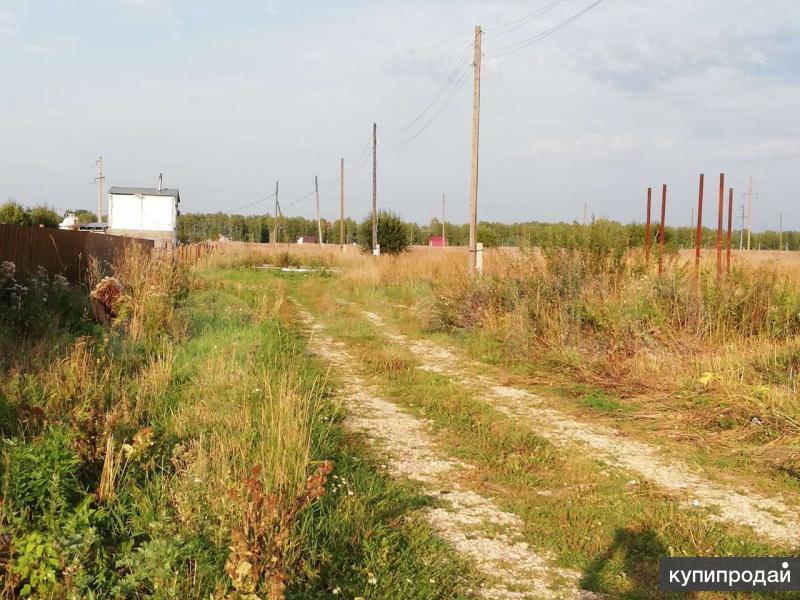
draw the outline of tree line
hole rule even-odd
[[[537,221],[510,223],[481,221],[478,226],[478,241],[487,246],[588,247],[600,240],[624,248],[644,245],[646,227],[641,223],[626,224],[598,218],[588,227],[576,222],[545,223]],[[217,213],[185,213],[178,216],[178,239],[185,243],[217,239],[221,235],[235,241],[268,243],[275,230],[275,218],[269,215],[245,215]],[[432,236],[442,236],[442,223],[437,217],[424,225],[403,220],[397,215],[388,211],[380,211],[379,218],[387,219],[384,236],[391,230],[391,246],[406,245],[427,245]],[[64,215],[46,206],[26,208],[10,200],[0,206],[0,223],[53,227],[57,227]],[[783,248],[800,251],[800,232],[768,230],[751,234],[752,249],[777,250],[782,236]],[[316,220],[303,217],[283,217],[279,220],[278,241],[293,243],[303,236],[318,237]],[[347,244],[358,243],[367,248],[371,246],[371,219],[369,215],[360,223],[350,217],[345,220],[345,239]],[[670,250],[694,247],[696,228],[666,226],[665,231],[665,246]],[[468,245],[469,225],[446,222],[444,230],[448,245]],[[322,242],[339,243],[339,220],[322,219]],[[715,247],[716,229],[704,227],[702,231],[702,247]],[[80,224],[96,221],[96,215],[90,211],[79,209],[64,212],[75,214]],[[653,224],[651,231],[653,245],[657,244],[658,224]],[[738,249],[740,230],[734,230],[733,247]],[[745,230],[743,237],[745,248],[747,235]],[[387,242],[381,245],[388,250]]]
[[[535,221],[512,223],[481,221],[478,226],[478,241],[489,247],[503,246],[583,247],[592,244],[587,232],[591,231],[595,240],[599,237],[621,247],[643,246],[645,241],[645,225],[641,223],[624,223],[598,218],[589,227],[577,222],[548,223]],[[179,239],[187,243],[218,238],[219,234],[236,241],[269,242],[275,226],[274,218],[268,215],[252,216],[219,213],[187,213],[179,216]],[[442,222],[435,217],[426,225],[405,221],[389,211],[380,211],[379,216],[392,217],[391,231],[394,239],[401,229],[408,245],[428,245],[432,236],[442,236]],[[294,242],[302,236],[317,236],[317,220],[301,217],[285,217],[280,219],[279,242]],[[670,250],[694,247],[696,228],[665,226],[665,246]],[[371,218],[369,214],[361,223],[349,218],[345,220],[346,243],[358,243],[365,246],[364,238],[371,236]],[[463,246],[469,242],[469,225],[446,222],[444,230],[448,245]],[[769,230],[751,234],[752,249],[779,249],[780,232]],[[322,219],[322,242],[327,243],[339,243],[339,220]],[[800,231],[783,231],[782,242],[791,250],[800,250]],[[716,243],[716,228],[702,227],[702,247],[714,247]],[[657,245],[658,225],[651,225],[652,244]],[[732,244],[735,249],[739,247],[739,230],[734,230]],[[746,248],[747,231],[742,236]]]

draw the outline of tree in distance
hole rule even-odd
[[[398,215],[390,211],[380,209],[377,220],[377,238],[381,253],[398,254],[406,250],[409,244],[408,233],[406,226]],[[359,226],[357,237],[358,244],[364,252],[372,252],[372,215],[371,212]]]

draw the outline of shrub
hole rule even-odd
[[[398,254],[406,250],[409,244],[408,233],[405,225],[399,216],[389,211],[382,210],[378,212],[377,225],[377,238],[382,253],[391,254]],[[368,253],[372,251],[372,213],[360,224],[358,231],[358,242],[363,251]]]

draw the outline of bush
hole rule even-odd
[[[399,216],[389,211],[382,210],[378,212],[377,232],[378,242],[382,253],[391,254],[398,254],[406,250],[409,244],[408,233],[405,225]],[[361,223],[358,229],[358,243],[364,252],[372,252],[372,213]]]

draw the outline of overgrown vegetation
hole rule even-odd
[[[381,253],[395,255],[405,251],[410,244],[410,240],[405,225],[398,215],[386,210],[382,210],[377,213],[376,234]],[[373,248],[372,225],[372,213],[359,225],[357,241],[363,252],[372,253]]]
[[[279,278],[264,286],[264,272],[209,266],[192,275],[186,269],[132,250],[113,273],[124,289],[111,329],[92,324],[85,291],[43,274],[37,282],[17,282],[9,265],[4,265],[3,303],[16,303],[18,315],[11,318],[4,309],[0,337],[7,353],[0,382],[0,573],[1,597],[61,598],[142,597],[173,598],[238,598],[329,597],[333,592],[373,598],[461,597],[471,582],[469,572],[412,514],[426,501],[394,483],[351,448],[338,427],[341,415],[317,366],[307,355],[301,335],[290,327],[291,313]],[[447,586],[439,590],[407,583],[426,567]],[[19,335],[31,341],[13,347]]]

